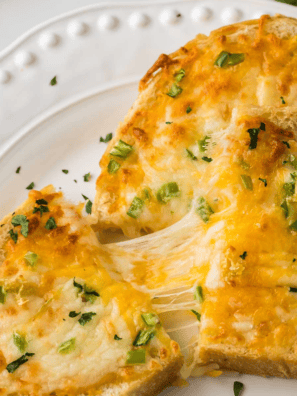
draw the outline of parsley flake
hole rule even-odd
[[[6,298],[7,292],[6,294],[5,290],[3,286],[0,286],[0,303],[3,304],[5,303],[6,299]]]
[[[69,172],[70,171],[66,169],[62,169],[62,171],[64,174],[68,174]]]
[[[286,104],[286,103],[283,97],[282,96],[280,97],[282,104]]]
[[[88,200],[85,207],[86,213],[91,214],[92,212],[92,202],[89,200]]]
[[[192,110],[192,109],[189,105],[186,110],[186,113],[189,114]]]
[[[23,355],[18,359],[12,362],[7,365],[6,370],[10,373],[12,373],[23,364],[27,362],[29,359],[27,358],[36,355],[33,353],[26,353]]]
[[[175,83],[173,83],[170,89],[166,94],[167,95],[173,98],[175,98],[180,94],[182,93],[183,89]]]
[[[201,314],[196,311],[192,309],[191,312],[195,314],[197,318],[198,321],[202,320],[201,319]]]
[[[108,133],[105,138],[100,137],[100,142],[107,143],[112,139],[113,135],[113,133]]]
[[[11,238],[15,243],[16,245],[18,238],[18,233],[13,231],[13,229],[12,229],[7,233],[9,233]]]
[[[169,121],[165,122],[165,124],[172,124],[174,122],[170,122]]]
[[[83,194],[81,194],[82,196],[85,200],[89,200],[89,198]]]
[[[209,163],[213,161],[213,159],[209,157],[205,156],[204,157],[203,155],[202,160],[204,160],[204,161]]]
[[[49,211],[49,210],[48,206],[42,205],[38,206],[40,207],[34,207],[33,211],[33,215],[34,214],[38,212],[40,212],[40,217],[42,217],[43,213],[48,213]]]
[[[112,159],[111,159],[108,165],[107,169],[109,174],[113,174],[117,172],[121,166],[121,164],[120,164],[116,161]]]
[[[234,392],[234,396],[239,396],[244,387],[243,383],[239,382],[240,381],[235,381],[233,387]]]
[[[34,182],[30,183],[26,188],[28,190],[32,190],[34,188],[35,184]]]
[[[12,218],[11,223],[14,226],[21,226],[21,234],[25,237],[29,236],[28,235],[29,229],[29,221],[25,215],[17,215]]]
[[[27,348],[28,344],[28,343],[25,337],[16,332],[16,333],[13,334],[13,341],[15,345],[21,353],[24,353]]]
[[[45,227],[46,229],[51,230],[57,228],[57,227],[54,217],[50,217],[47,221]]]
[[[84,182],[89,182],[91,177],[90,171],[89,173],[88,173],[83,176],[84,180]]]
[[[123,339],[119,337],[118,338],[117,334],[115,334],[114,339],[114,340],[118,340],[116,341],[121,340]]]
[[[57,84],[57,76],[55,76],[51,79],[50,84],[52,86],[53,86]]]
[[[291,287],[290,286],[289,291],[292,292],[296,293],[297,292],[297,288]]]
[[[239,255],[239,257],[243,260],[245,260],[246,256],[247,258],[247,253],[245,250],[242,255]]]
[[[73,318],[81,314],[81,312],[77,313],[74,311],[70,311],[69,313],[69,317]]]
[[[261,122],[260,127],[258,128],[252,128],[247,130],[250,136],[250,142],[249,149],[251,150],[256,148],[257,146],[258,139],[258,135],[262,129],[263,132],[264,130],[265,132],[266,128],[265,124]]]
[[[187,149],[186,148],[187,156],[193,160],[197,160],[197,158],[193,153],[191,150]]]
[[[287,146],[288,149],[290,149],[290,144],[286,141],[282,141],[283,144]]]
[[[267,179],[258,178],[260,179],[257,179],[263,182],[265,187],[267,187]]]
[[[209,143],[210,138],[209,136],[205,136],[204,138],[198,141],[198,145],[200,153],[201,152],[205,152],[207,149],[207,147]]]
[[[80,325],[84,326],[84,325],[92,320],[92,317],[96,315],[96,313],[92,312],[86,312],[88,313],[83,313],[81,317],[78,321]]]
[[[21,167],[19,166],[16,170],[16,172],[14,173],[19,174],[20,173]]]

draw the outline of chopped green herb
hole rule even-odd
[[[113,133],[108,133],[105,138],[100,137],[100,142],[107,143],[112,139],[113,135]]]
[[[121,140],[120,139],[110,152],[110,155],[126,159],[131,153],[133,151],[133,147],[125,142]]]
[[[141,315],[141,316],[144,322],[147,326],[157,326],[155,325],[160,324],[160,320],[158,316],[156,314],[152,313],[145,313]]]
[[[297,231],[297,220],[295,221],[289,225],[289,228],[294,231]]]
[[[29,229],[29,221],[25,215],[17,215],[12,218],[11,223],[14,226],[21,226],[21,234],[25,237],[29,236],[28,235]]]
[[[89,200],[88,200],[85,206],[86,213],[91,214],[92,212],[92,202]]]
[[[116,341],[121,340],[123,339],[119,337],[118,338],[117,334],[115,334],[114,339],[114,340],[118,340]]]
[[[146,188],[144,189],[143,190],[144,199],[150,200],[149,199],[151,198],[149,190]]]
[[[180,195],[180,191],[178,186],[176,182],[172,182],[164,184],[163,184],[157,192],[156,196],[159,202],[160,202],[163,204],[165,204],[175,197],[179,197]]]
[[[30,183],[26,188],[28,190],[30,190],[34,188],[35,184],[34,182]]]
[[[280,97],[282,104],[286,104],[286,103],[283,97],[282,96]]]
[[[180,69],[174,74],[175,80],[176,82],[180,82],[185,76],[185,70],[182,68]]]
[[[74,179],[74,182],[77,183],[77,181],[78,180]]]
[[[244,158],[240,158],[239,160],[239,164],[242,168],[246,170],[250,169],[250,165],[246,162],[242,159]]]
[[[17,243],[18,237],[18,233],[13,231],[13,229],[12,229],[8,232],[10,235],[10,236],[15,243]]]
[[[47,201],[43,199],[38,199],[40,200],[36,200],[36,204],[41,205],[46,205],[49,203]]]
[[[296,258],[293,258],[292,262],[295,262],[296,260]]]
[[[112,159],[111,159],[108,165],[107,169],[109,174],[113,174],[117,172],[121,166],[118,162]]]
[[[283,188],[285,197],[286,196],[291,196],[295,194],[295,183],[293,182],[287,182],[289,183],[284,183]]]
[[[297,293],[297,288],[291,287],[290,286],[289,291],[292,292]]]
[[[169,121],[165,122],[165,124],[172,124],[174,122],[170,122]]]
[[[137,219],[141,214],[143,210],[144,206],[144,201],[141,199],[137,197],[134,197],[134,198],[127,213],[127,215],[135,219]]]
[[[241,175],[241,180],[245,188],[245,189],[252,190],[253,190],[253,183],[251,177],[248,175]]]
[[[91,177],[90,171],[89,173],[88,173],[83,176],[84,180],[84,182],[89,182]]]
[[[203,156],[202,159],[203,160],[207,162],[211,162],[214,160],[212,158],[205,156]]]
[[[51,79],[50,84],[52,86],[53,86],[57,84],[57,76],[55,76]]]
[[[240,381],[235,381],[234,384],[233,388],[234,392],[234,396],[239,396],[241,392],[242,391],[244,386],[243,383],[239,382]]]
[[[85,295],[91,295],[96,297],[100,297],[100,294],[95,290],[90,287],[89,287],[85,284],[83,287],[83,288]]]
[[[200,153],[201,152],[205,152],[207,149],[207,147],[209,143],[210,138],[209,136],[205,136],[204,138],[198,141],[198,145]]]
[[[191,312],[193,312],[196,316],[198,321],[202,320],[201,319],[201,314],[196,311],[192,309]]]
[[[89,198],[83,194],[81,194],[82,196],[85,200],[89,200]]]
[[[58,348],[58,353],[63,354],[68,354],[74,350],[75,349],[75,345],[76,339],[74,338],[72,338],[60,344],[60,346]]]
[[[289,214],[289,208],[288,204],[286,200],[284,200],[280,206],[283,210],[284,212],[285,218],[288,218]]]
[[[139,364],[144,364],[146,361],[146,353],[145,349],[135,349],[137,350],[132,350],[127,352],[126,364],[130,364],[134,365]]]
[[[242,255],[239,255],[239,257],[243,260],[245,260],[246,256],[247,258],[247,253],[245,250]]]
[[[46,229],[51,230],[57,228],[57,227],[54,217],[50,217],[47,221],[45,227]]]
[[[40,207],[34,207],[33,211],[33,215],[34,214],[38,212],[40,212],[40,217],[42,217],[43,213],[45,213],[49,212],[49,210],[48,206],[42,205],[38,206]]]
[[[262,129],[263,132],[264,130],[265,132],[266,128],[265,124],[261,122],[260,127],[258,128],[252,128],[247,130],[250,136],[250,142],[249,149],[255,149],[257,146],[258,139],[258,135]]]
[[[26,353],[23,355],[18,359],[12,362],[7,365],[6,370],[10,373],[12,373],[23,364],[27,362],[29,359],[27,358],[36,355],[33,353]]]
[[[83,290],[83,286],[75,281],[75,277],[73,280],[73,283],[74,287],[78,288],[81,293]]]
[[[198,301],[200,303],[202,303],[204,301],[203,290],[201,286],[197,286],[194,293],[194,299]]]
[[[288,159],[284,161],[283,160],[283,164],[287,164],[287,163],[291,165],[293,168],[297,170],[297,160],[295,156],[291,154],[292,155],[289,155]]]
[[[188,149],[186,149],[187,155],[187,156],[193,160],[197,160],[197,158],[193,153],[193,152]]]
[[[63,169],[62,170],[63,173],[68,174],[69,172],[69,170]]]
[[[173,83],[170,89],[167,94],[169,96],[173,98],[177,97],[178,95],[182,93],[183,89],[175,83]]]
[[[26,337],[23,336],[18,333],[14,333],[13,336],[13,341],[15,345],[21,353],[24,353],[27,348],[28,344]]]
[[[39,257],[36,253],[29,251],[25,254],[24,259],[26,263],[26,264],[32,267],[34,267],[36,264],[39,258]]]
[[[245,59],[245,54],[243,53],[234,53],[234,54],[226,52],[227,51],[222,51],[219,55],[214,64],[214,65],[223,68],[227,68],[225,67],[236,65],[244,61]]]
[[[3,304],[5,303],[6,299],[6,298],[7,292],[6,294],[5,290],[3,286],[0,286],[0,303]]]
[[[77,313],[74,311],[70,311],[69,313],[69,317],[73,318],[81,314],[81,312]]]
[[[148,344],[151,339],[155,336],[156,332],[153,328],[145,330],[140,330],[135,339],[133,343],[133,346],[144,346]]]
[[[208,222],[210,217],[214,212],[211,207],[205,199],[206,198],[200,197],[198,200],[198,207],[197,205],[196,213],[200,216],[202,220],[206,223]]]
[[[186,110],[186,112],[187,114],[191,112],[192,110],[192,109],[189,105]]]
[[[282,141],[283,144],[287,146],[288,149],[290,149],[290,144],[286,141]]]
[[[16,174],[19,174],[21,169],[20,165],[16,170]]]
[[[257,179],[263,182],[265,187],[267,187],[267,179],[258,178],[260,179]]]
[[[92,312],[86,312],[88,313],[83,313],[81,317],[78,321],[80,325],[84,326],[84,325],[92,320],[92,317],[96,315],[96,313]]]
[[[275,0],[282,3],[285,3],[290,5],[297,6],[297,0]]]

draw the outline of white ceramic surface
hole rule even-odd
[[[82,193],[93,199],[96,179],[99,173],[98,163],[106,145],[99,142],[99,137],[115,130],[118,122],[122,119],[137,95],[137,82],[161,52],[169,53],[200,32],[206,33],[224,24],[254,17],[266,13],[273,14],[277,12],[297,17],[297,8],[270,1],[209,0],[201,1],[189,0],[153,3],[140,3],[116,5],[93,6],[59,17],[32,30],[0,54],[0,183],[1,187],[0,202],[0,217],[22,202],[28,193],[25,187],[33,181],[38,189],[52,182],[57,189],[62,188],[68,198],[78,202]],[[244,396],[297,396],[297,381],[230,375],[217,378],[201,378],[190,381],[190,386],[183,388],[169,388],[162,395],[183,396],[211,396],[216,395],[233,396],[233,380],[241,380],[245,385]],[[92,177],[89,183],[83,182],[83,175],[91,171]],[[57,75],[57,85],[51,87],[50,80]],[[62,169],[69,169],[68,175],[62,173]],[[14,173],[19,165],[21,169],[19,174]]]

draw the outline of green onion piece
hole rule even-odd
[[[193,312],[196,316],[198,321],[202,320],[201,319],[201,314],[196,311],[192,309],[191,312]]]
[[[7,365],[6,370],[10,373],[12,373],[23,364],[27,362],[29,359],[27,358],[36,355],[33,353],[26,353],[23,355],[18,359],[12,362]]]
[[[207,149],[207,147],[209,143],[210,138],[209,136],[205,136],[203,139],[198,141],[198,145],[200,153],[201,152],[205,152]]]
[[[175,197],[179,197],[180,195],[180,191],[178,186],[176,182],[169,182],[171,183],[163,184],[157,192],[156,196],[159,202],[163,204],[165,204]]]
[[[72,352],[75,348],[76,339],[74,338],[72,338],[60,344],[60,346],[58,348],[58,353],[63,354],[68,354]]]
[[[135,339],[133,343],[133,346],[143,346],[148,344],[151,339],[155,336],[156,332],[154,329],[149,329],[147,330],[140,330]]]
[[[110,152],[110,155],[126,159],[131,153],[133,149],[134,148],[130,145],[121,140],[118,141],[118,142],[113,148]]]
[[[11,223],[14,226],[21,226],[21,234],[25,237],[29,236],[28,235],[29,229],[29,221],[25,215],[17,215],[12,218]]]
[[[28,190],[30,190],[34,188],[35,184],[34,182],[30,183],[26,188]]]
[[[82,196],[85,200],[89,200],[89,198],[83,194],[81,194]]]
[[[117,172],[121,166],[118,162],[112,159],[111,159],[108,165],[107,169],[109,174],[113,174]]]
[[[253,190],[253,183],[251,177],[248,175],[241,175],[241,179],[243,184],[245,188],[245,189],[249,190]]]
[[[32,267],[34,267],[36,264],[39,258],[39,257],[36,253],[29,251],[25,254],[24,259],[26,263],[26,264]]]
[[[173,83],[170,89],[167,94],[169,96],[173,98],[177,97],[178,95],[182,93],[183,89],[180,87],[175,83]]]
[[[91,214],[92,212],[92,202],[89,200],[88,200],[85,206],[86,213]]]
[[[206,162],[208,162],[208,163],[213,161],[213,159],[209,157],[205,156],[203,156],[202,159],[203,160]]]
[[[100,137],[100,142],[107,143],[112,139],[113,135],[112,133],[108,133],[105,138]]]
[[[189,105],[186,110],[186,113],[189,114],[192,110],[192,109]]]
[[[3,304],[6,302],[6,297],[7,293],[5,291],[3,286],[0,286],[0,303]]]
[[[193,160],[197,160],[197,158],[193,153],[193,152],[188,149],[186,149],[186,150],[188,157],[192,159]]]
[[[242,255],[239,255],[239,257],[243,260],[245,260],[246,256],[247,258],[247,253],[245,250]]]
[[[293,182],[287,182],[289,183],[284,183],[283,188],[285,197],[286,196],[291,196],[295,194],[295,183]]]
[[[64,174],[68,174],[69,172],[70,171],[66,169],[62,169],[62,171]]]
[[[185,70],[182,68],[180,69],[174,74],[175,80],[176,82],[180,82],[185,76]]]
[[[289,228],[294,231],[297,231],[297,220],[295,221],[289,225]]]
[[[18,233],[13,231],[12,229],[7,233],[9,233],[12,240],[16,243],[17,243],[18,237]]]
[[[77,313],[74,311],[70,311],[69,313],[69,317],[73,318],[81,314],[81,312]]]
[[[46,229],[51,230],[57,228],[57,227],[54,217],[50,217],[47,221],[45,227]]]
[[[210,217],[214,212],[211,207],[205,199],[206,198],[200,197],[198,200],[198,207],[197,205],[196,213],[200,216],[202,220],[206,223],[208,222]]]
[[[127,215],[135,219],[137,219],[141,214],[143,210],[144,206],[144,201],[141,199],[137,197],[134,197],[134,198],[127,213]]]
[[[79,289],[79,292],[82,292],[83,290],[83,286],[75,281],[75,277],[73,280],[73,286]]]
[[[245,54],[243,53],[236,53],[234,54],[226,52],[227,51],[222,51],[219,55],[214,64],[215,65],[219,67],[224,68],[230,66],[236,65],[243,62],[245,59]]]
[[[282,104],[286,104],[286,103],[283,97],[282,96],[280,97]]]
[[[20,173],[21,167],[19,166],[16,170],[16,172],[14,173],[19,174]]]
[[[257,179],[263,182],[265,187],[267,187],[267,179],[258,178],[260,179]]]
[[[147,326],[155,326],[159,324],[160,324],[160,320],[158,316],[156,314],[152,313],[145,313],[141,315],[141,316],[144,322]]]
[[[292,292],[297,293],[297,288],[291,287],[290,286],[289,291]]]
[[[21,353],[24,353],[27,348],[28,344],[28,341],[27,343],[26,338],[18,333],[14,333],[13,336],[13,341],[15,345]]]
[[[83,176],[84,180],[84,182],[89,182],[91,177],[90,171],[89,173],[88,173]]]
[[[116,341],[121,340],[123,339],[119,337],[118,338],[117,334],[115,334],[114,339],[114,340],[118,340]]]
[[[203,290],[201,286],[197,286],[194,293],[194,299],[198,301],[200,303],[202,303],[204,301]]]
[[[93,312],[86,312],[88,313],[83,313],[81,317],[78,321],[80,325],[84,326],[87,323],[91,321],[93,316],[97,314]]]
[[[50,84],[52,86],[53,86],[57,84],[57,76],[55,76],[51,79]]]
[[[240,381],[235,381],[234,384],[233,388],[234,392],[234,396],[239,396],[244,387],[243,383],[239,382]]]
[[[138,349],[134,350],[128,351],[126,360],[126,364],[136,365],[139,364],[144,364],[146,361],[146,353],[145,349]]]

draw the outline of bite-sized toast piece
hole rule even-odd
[[[206,299],[203,305],[199,344],[199,356],[202,363],[217,362],[222,369],[233,370],[241,373],[292,378],[297,378],[297,299],[296,292],[284,287],[269,288],[239,287],[225,287],[206,293]]]
[[[259,20],[247,21],[221,28],[211,33],[209,37],[199,35],[177,51],[168,56],[163,54],[140,82],[140,95],[109,144],[100,164],[102,172],[97,181],[97,193],[93,208],[93,223],[100,228],[120,228],[127,235],[132,237],[162,229],[178,221],[188,212],[197,188],[203,187],[203,175],[211,169],[219,171],[216,152],[225,147],[218,140],[217,131],[224,129],[229,125],[233,109],[243,105],[272,106],[276,109],[286,108],[295,104],[297,98],[296,79],[297,61],[296,50],[297,20],[279,15],[275,17],[264,16]]]
[[[69,395],[148,395],[155,394],[176,378],[182,363],[178,345],[168,337],[152,308],[149,296],[133,289],[129,284],[113,279],[104,267],[104,256],[94,233],[81,214],[82,207],[77,207],[65,201],[61,192],[56,193],[50,185],[41,191],[31,191],[27,201],[1,222],[0,303],[1,332],[0,337],[0,395],[16,394],[20,396]]]

